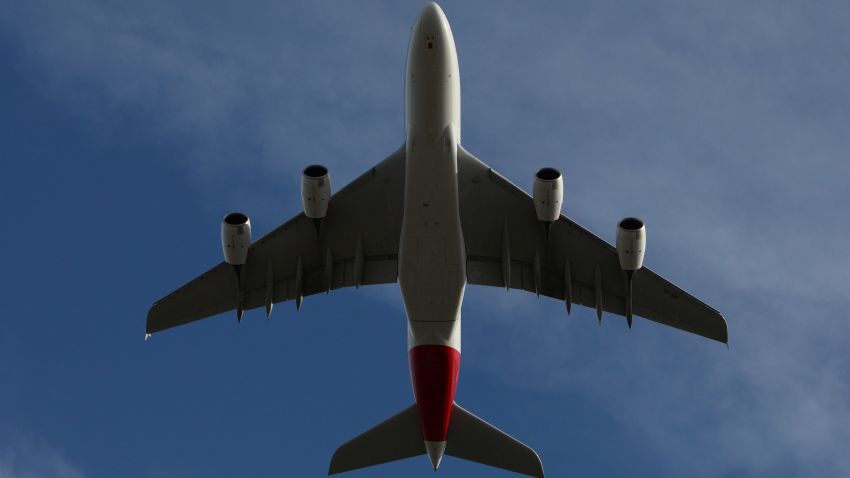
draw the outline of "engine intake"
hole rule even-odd
[[[247,259],[248,252],[251,242],[251,226],[249,217],[243,213],[233,212],[226,215],[222,221],[221,230],[221,237],[223,254],[226,262],[232,265],[244,265]]]
[[[546,167],[539,170],[535,175],[533,187],[533,199],[536,213],[538,220],[551,223],[559,218],[563,196],[563,181],[561,173],[557,169]]]
[[[305,214],[308,218],[319,219],[326,216],[328,206],[331,195],[331,184],[328,170],[325,166],[319,165],[310,165],[303,170],[301,181],[301,192],[303,209]]]
[[[625,271],[636,271],[642,267],[644,256],[646,240],[646,230],[644,222],[640,219],[632,217],[628,217],[621,220],[618,225],[616,243],[617,252],[621,268]]]

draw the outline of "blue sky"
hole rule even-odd
[[[269,321],[252,311],[240,325],[228,314],[142,340],[149,304],[220,260],[219,221],[231,209],[248,212],[259,236],[299,211],[298,173],[306,163],[328,164],[337,189],[399,146],[403,137],[403,71],[409,31],[422,2],[144,2],[7,2],[0,11],[0,195],[5,206],[0,341],[0,478],[74,477],[323,476],[335,447],[410,403],[404,316],[396,285],[345,291],[306,300],[301,312],[281,303]],[[468,288],[458,402],[537,449],[549,476],[762,477],[850,475],[850,347],[847,242],[850,164],[850,38],[846,33],[850,10],[844,2],[567,2],[444,2],[459,50],[463,101],[463,145],[526,189],[536,168],[555,165],[566,175],[565,213],[611,241],[619,217],[641,215],[649,227],[647,264],[723,312],[729,322],[730,348],[638,319],[630,332],[619,318],[597,325],[593,311],[581,308],[567,318],[560,303],[516,292]],[[425,457],[356,472],[349,476],[433,476]],[[441,477],[515,476],[447,457],[439,472]]]

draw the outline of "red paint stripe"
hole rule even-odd
[[[422,345],[411,348],[409,352],[411,375],[415,398],[418,406],[424,441],[446,441],[450,417],[456,391],[460,361],[460,352],[452,347],[441,345]]]

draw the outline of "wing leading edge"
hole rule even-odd
[[[398,249],[402,216],[405,167],[405,147],[404,146],[332,196],[326,217],[319,222],[299,214],[252,244],[242,274],[243,305],[245,309],[264,307],[270,302],[277,303],[345,287],[396,282]],[[223,262],[155,303],[148,312],[146,329],[149,334],[236,309],[237,304],[237,277],[232,267]]]
[[[466,242],[468,283],[473,284],[521,289],[565,301],[568,310],[573,303],[595,308],[601,317],[603,311],[622,316],[626,314],[626,282],[614,247],[563,215],[548,228],[535,217],[532,197],[459,146],[458,151],[458,177],[462,225]],[[635,315],[724,343],[729,342],[726,322],[720,313],[644,266],[633,278],[633,310]]]
[[[579,304],[624,317],[626,286],[614,247],[563,215],[547,230],[536,218],[530,196],[459,146],[458,153],[458,177],[462,225],[466,242],[468,283],[520,289],[561,300],[568,305]],[[327,216],[319,225],[300,214],[252,244],[243,274],[243,302],[245,309],[261,308],[269,302],[276,303],[344,287],[395,282],[404,193],[405,150],[404,146],[334,195]],[[723,315],[644,266],[633,281],[633,314],[727,344],[729,338]],[[152,333],[236,309],[238,282],[232,268],[223,262],[155,303],[148,312],[146,333]]]

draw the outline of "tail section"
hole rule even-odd
[[[454,403],[445,454],[459,458],[540,478],[544,477],[542,464],[535,451],[464,409],[458,405]]]
[[[415,404],[406,409],[339,447],[332,457],[329,469],[329,475],[348,471],[425,454],[426,450],[422,435],[417,407]]]
[[[542,464],[537,454],[530,448],[457,405],[453,404],[447,442],[425,442],[423,438],[417,406],[415,404],[339,447],[332,457],[329,471],[330,475],[426,454],[427,453],[436,471],[443,454],[539,478],[544,477]]]

